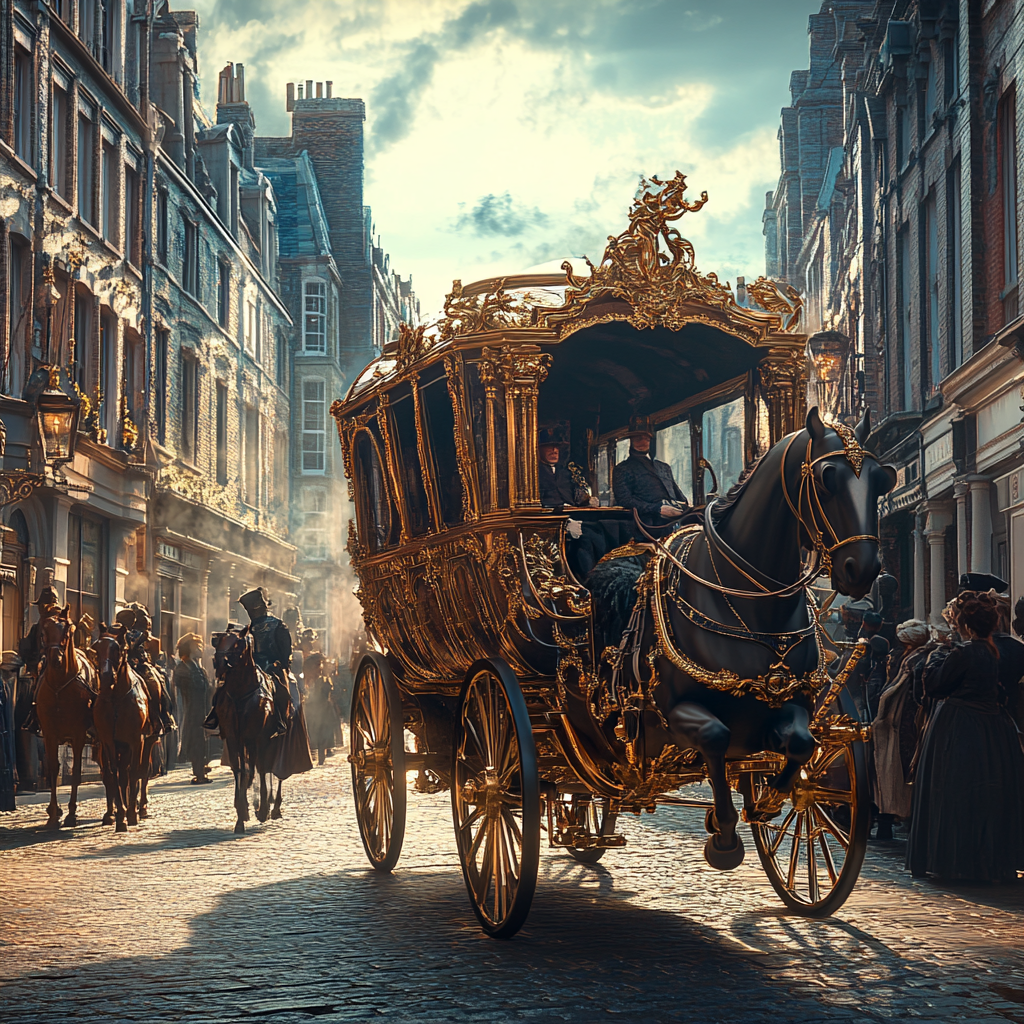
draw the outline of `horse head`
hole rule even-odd
[[[867,410],[855,430],[841,424],[825,424],[814,406],[807,415],[806,431],[809,438],[798,496],[794,501],[807,547],[816,549],[830,568],[832,587],[840,593],[858,599],[867,593],[881,568],[878,547],[878,500],[895,486],[896,476],[893,467],[881,465],[873,455],[862,447],[870,431],[870,418]]]
[[[117,674],[121,666],[124,656],[126,628],[121,624],[109,628],[101,623],[101,635],[93,646],[96,656],[98,671],[101,683],[105,687],[113,689]]]
[[[211,643],[214,648],[214,667],[217,678],[223,679],[228,672],[242,667],[255,664],[254,660],[249,626],[240,629],[230,624],[225,631],[212,634]]]
[[[54,615],[46,617],[40,621],[40,632],[45,661],[47,668],[59,669],[66,666],[68,659],[68,650],[71,634],[71,622],[69,616],[70,604],[66,606]]]

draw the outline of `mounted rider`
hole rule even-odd
[[[177,727],[170,710],[170,699],[163,673],[156,662],[161,650],[159,639],[151,635],[152,621],[146,608],[142,604],[134,603],[117,612],[115,620],[126,629],[126,655],[129,664],[145,681],[153,709],[157,709],[156,718],[160,726],[158,734],[170,732]]]
[[[40,626],[44,619],[57,615],[60,609],[58,596],[53,586],[45,585],[34,603],[38,609],[38,619],[32,626],[26,636],[21,639],[18,646],[18,655],[32,681],[31,688],[31,705],[22,727],[26,731],[41,736],[40,726],[36,712],[35,695],[44,654]]]
[[[289,630],[281,619],[268,613],[272,603],[265,588],[258,587],[240,596],[238,601],[245,609],[250,619],[250,632],[253,638],[254,659],[258,667],[268,674],[274,682],[275,735],[287,732],[292,703],[290,694],[288,673],[292,654],[292,639]],[[223,688],[219,687],[215,694],[213,708],[204,722],[204,728],[214,730],[219,728],[218,704],[223,694]]]
[[[614,467],[612,485],[615,505],[635,509],[648,526],[666,526],[691,511],[687,499],[675,481],[671,466],[653,458],[650,451],[654,434],[648,416],[635,415],[631,418],[627,435],[630,440],[629,457]]]

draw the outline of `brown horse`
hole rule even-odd
[[[68,813],[63,823],[68,826],[77,826],[77,795],[81,779],[83,747],[87,741],[87,733],[92,725],[92,708],[96,687],[96,673],[86,656],[75,648],[72,624],[69,618],[69,606],[39,622],[44,659],[36,690],[36,710],[45,744],[47,769],[51,790],[51,800],[47,810],[50,827],[58,827],[61,823],[61,813],[57,798],[59,745],[68,742],[73,749],[73,769]]]
[[[102,769],[107,798],[107,811],[102,823],[109,824],[115,819],[114,808],[116,803],[116,832],[126,832],[128,825],[137,825],[139,817],[147,817],[148,793],[148,768],[152,747],[157,737],[155,714],[145,682],[129,664],[126,654],[126,630],[122,625],[108,629],[101,626],[101,636],[95,645],[100,684],[93,710],[95,728],[103,747]]]
[[[237,817],[234,832],[245,832],[244,822],[249,820],[248,790],[258,770],[260,777],[260,802],[256,812],[257,819],[264,823],[270,815],[270,809],[266,776],[271,772],[279,746],[274,737],[273,694],[274,681],[255,664],[252,639],[248,626],[240,631],[231,630],[213,635],[214,661],[217,678],[223,682],[223,691],[217,703],[221,735],[235,779],[234,805]],[[275,819],[280,817],[281,788],[280,781],[272,815]]]

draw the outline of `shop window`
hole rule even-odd
[[[326,400],[325,381],[318,379],[305,379],[302,385],[302,473],[307,474],[323,474],[325,470],[326,436]]]
[[[423,407],[434,471],[434,478],[443,521],[446,525],[453,525],[462,521],[463,503],[463,486],[458,464],[455,440],[456,423],[444,373],[420,388],[420,397]]]
[[[317,281],[306,281],[304,289],[303,349],[306,354],[326,354],[326,283]]]
[[[104,523],[79,513],[71,513],[69,517],[68,534],[68,579],[66,591],[66,601],[71,605],[70,616],[76,620],[87,612],[97,624],[105,619],[105,597],[107,570],[106,560],[106,527]]]

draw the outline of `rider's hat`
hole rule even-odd
[[[177,651],[180,657],[186,645],[196,643],[202,648],[204,641],[201,635],[189,632],[181,636],[178,640],[176,646]]]
[[[961,575],[959,581],[959,592],[976,591],[981,592],[993,590],[999,595],[1008,589],[1008,583],[994,574],[978,572],[969,572]]]
[[[629,429],[626,436],[631,437],[643,435],[652,438],[654,434],[649,415],[636,414],[630,418]]]
[[[267,591],[264,587],[257,587],[239,597],[238,601],[245,609],[251,618],[260,612],[268,610],[272,604]]]
[[[134,606],[129,606],[122,609],[115,614],[115,621],[129,630],[136,629],[136,618],[137,612]]]

